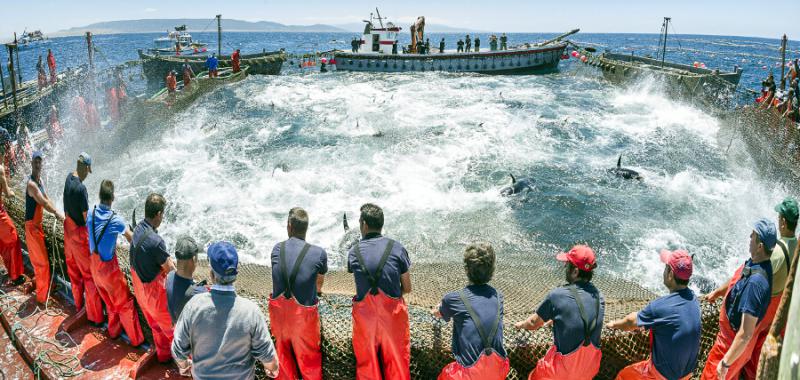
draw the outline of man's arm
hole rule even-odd
[[[638,327],[636,323],[638,312],[632,312],[623,318],[612,321],[606,324],[606,328],[611,329],[626,331],[631,331],[637,329]]]
[[[758,319],[757,317],[743,312],[739,330],[730,346],[717,368],[718,377],[723,378],[726,376],[728,368],[725,366],[729,366],[739,358],[752,338]]]
[[[32,181],[28,181],[27,187],[27,191],[34,199],[37,203],[41,205],[46,210],[54,214],[56,218],[60,221],[64,221],[64,215],[57,211],[49,198],[45,197],[39,189],[37,185]]]
[[[4,165],[0,164],[0,168],[2,168],[2,170],[0,170],[0,191],[8,196],[12,197],[16,196],[12,189],[9,186],[6,175],[6,169]]]
[[[132,243],[133,234],[129,227],[126,226],[125,229],[122,234],[128,242],[129,244],[133,244]]]
[[[164,273],[168,273],[174,270],[175,270],[175,266],[173,262],[171,257],[168,257],[165,261],[161,266],[162,270]]]
[[[407,294],[411,292],[412,290],[412,286],[411,282],[410,271],[408,271],[400,275],[401,287],[401,293],[403,294]]]
[[[317,277],[316,281],[316,285],[317,293],[322,293],[322,287],[323,289],[325,275],[321,274],[318,274]]]
[[[191,321],[188,321],[191,311],[186,309],[185,308],[178,320],[174,330],[174,335],[171,350],[172,355],[175,360],[180,372],[181,376],[191,376],[191,361],[188,356],[191,354],[191,346],[189,336],[189,328],[191,325]]]
[[[535,313],[524,321],[518,322],[514,324],[514,327],[518,329],[522,329],[534,331],[537,330],[543,326],[545,322],[537,313]]]
[[[256,307],[253,316],[254,327],[252,331],[251,340],[251,353],[253,357],[262,362],[267,376],[274,379],[278,376],[279,368],[278,360],[274,345],[267,327],[267,322],[262,312]]]
[[[725,282],[725,283],[713,291],[707,294],[704,298],[704,299],[709,302],[713,302],[717,300],[716,299],[725,295],[728,289],[728,282]]]

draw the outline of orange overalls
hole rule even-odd
[[[358,244],[354,248],[355,254],[371,286],[369,293],[361,300],[353,299],[352,313],[353,323],[353,347],[356,360],[356,380],[384,379],[389,380],[410,380],[410,335],[407,305],[402,297],[392,298],[382,292],[378,286],[380,275],[394,245],[394,240],[389,240],[375,273],[371,273],[366,266]]]
[[[171,74],[166,77],[166,85],[169,92],[172,93],[176,91],[177,85],[176,78]]]
[[[232,72],[237,74],[240,70],[240,56],[239,52],[236,51],[235,50],[231,56]]]
[[[166,274],[163,270],[151,281],[146,283],[141,280],[132,266],[131,269],[131,274],[134,290],[134,294],[152,332],[157,358],[161,362],[166,362],[172,359],[171,350],[174,329],[168,309],[167,304],[167,298],[165,286]],[[145,242],[150,234],[154,231],[146,226],[147,230],[137,244],[133,246],[132,251],[138,254],[147,254],[141,250],[141,243]]]
[[[42,205],[38,204],[34,198],[30,196],[26,189],[26,218],[25,227],[26,243],[28,250],[30,260],[34,270],[35,278],[36,300],[40,303],[45,303],[48,298],[51,275],[48,252],[45,243],[45,236],[42,223],[43,213],[43,209]],[[35,181],[31,175],[30,180],[36,183],[43,195],[46,194],[41,184]]]
[[[598,373],[603,352],[592,344],[591,338],[596,328],[600,328],[598,324],[600,302],[599,295],[596,301],[596,318],[589,322],[578,296],[576,285],[569,285],[570,290],[577,303],[584,326],[584,342],[577,350],[565,355],[560,353],[554,344],[537,364],[536,368],[529,374],[528,380],[561,380],[565,379],[576,380],[591,380]]]
[[[616,376],[615,380],[667,380],[657,369],[652,361],[652,357],[648,357],[648,359],[643,361],[638,362],[625,367]],[[654,340],[652,328],[649,332],[649,338],[650,350],[652,354],[653,338]],[[692,374],[689,374],[679,380],[688,380],[691,378]]]
[[[288,272],[285,256],[285,242],[281,242],[280,247],[280,263],[286,289],[282,295],[271,295],[269,302],[270,327],[275,340],[275,345],[279,361],[280,370],[277,378],[289,380],[301,379],[308,380],[322,380],[322,362],[319,312],[317,305],[307,306],[300,304],[293,294],[294,284],[302,262],[311,245],[306,243],[300,252],[291,273]]]
[[[64,221],[64,254],[75,306],[78,311],[84,306],[84,292],[85,290],[86,313],[88,320],[95,323],[102,323],[105,319],[103,313],[103,305],[91,274],[88,232],[86,226],[79,226],[67,215]]]
[[[23,261],[21,250],[21,246],[13,220],[9,217],[1,200],[0,201],[0,257],[2,257],[3,263],[6,268],[11,281],[17,281],[24,272]]]
[[[445,366],[439,375],[437,380],[502,380],[506,378],[510,368],[509,359],[502,357],[492,349],[493,346],[492,341],[495,337],[501,317],[500,312],[500,305],[498,305],[497,314],[492,329],[487,335],[482,327],[482,323],[463,290],[462,290],[459,295],[467,310],[482,340],[484,351],[476,362],[469,367],[465,367],[455,361]]]
[[[55,141],[61,138],[63,134],[63,130],[60,125],[58,117],[58,113],[55,109],[51,109],[51,110],[48,122],[48,135],[51,140],[52,144],[55,144]]]
[[[52,84],[56,83],[57,79],[56,62],[53,54],[51,52],[48,54],[47,61],[50,74],[50,83]]]

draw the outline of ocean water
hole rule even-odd
[[[86,184],[93,204],[102,178],[116,181],[117,207],[128,219],[134,207],[142,217],[144,199],[151,190],[163,193],[169,201],[166,220],[161,230],[170,246],[178,234],[189,233],[204,243],[222,239],[233,241],[247,261],[268,263],[272,245],[286,237],[286,219],[289,208],[300,205],[310,212],[309,241],[327,248],[333,265],[341,267],[344,253],[336,249],[343,232],[341,219],[344,212],[355,226],[360,204],[373,201],[385,209],[387,234],[405,243],[414,262],[459,261],[465,244],[478,240],[490,241],[499,253],[544,258],[578,243],[588,243],[599,253],[599,270],[660,290],[662,265],[657,254],[661,248],[685,248],[696,255],[696,273],[714,285],[724,281],[747,255],[750,224],[760,217],[776,218],[772,206],[796,190],[762,177],[741,146],[732,143],[718,117],[661,95],[658,83],[645,81],[627,89],[608,85],[594,69],[569,60],[554,74],[535,76],[493,76],[441,73],[372,74],[337,72],[321,74],[288,69],[280,76],[252,76],[237,85],[217,89],[123,150],[111,152],[96,139],[78,134],[67,121],[67,137],[46,160],[46,188],[60,205],[63,180],[81,149],[114,159],[96,162]],[[735,64],[746,69],[740,86],[753,89],[777,61],[779,41],[755,38],[681,35],[672,40],[667,59],[731,70]],[[241,47],[244,53],[282,48],[297,53],[349,47],[350,34],[226,33],[223,48]],[[86,49],[80,36],[56,39],[21,52],[25,79],[34,78],[36,55],[48,46],[55,51],[60,68],[85,63]],[[147,47],[155,34],[95,36],[99,65],[112,65],[136,58],[135,49]],[[655,53],[658,35],[579,34],[572,40],[602,49]],[[533,180],[534,190],[517,196],[503,198],[499,191],[510,183],[509,174]],[[624,165],[640,171],[647,178],[642,182],[620,180],[607,173],[622,153]],[[545,34],[511,34],[510,43],[545,39]],[[195,33],[196,40],[215,41],[214,33]],[[797,56],[798,42],[790,42],[791,57]],[[452,47],[458,35],[444,35]]]

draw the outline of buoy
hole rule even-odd
[[[580,54],[576,51],[574,49],[571,53],[572,57],[573,57],[577,58],[579,55]]]

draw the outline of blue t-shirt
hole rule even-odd
[[[401,289],[400,276],[410,270],[411,262],[407,251],[399,242],[395,242],[381,274],[376,274],[376,269],[390,239],[372,232],[358,243],[361,254],[365,261],[368,271],[378,278],[378,288],[390,297],[399,298],[402,294]],[[353,273],[356,285],[356,300],[362,300],[370,290],[370,285],[367,275],[357,259],[354,246],[348,253],[348,272]]]
[[[729,319],[731,327],[734,331],[738,331],[741,325],[742,315],[744,313],[757,317],[759,322],[762,320],[765,315],[771,299],[772,268],[770,259],[756,264],[752,264],[752,259],[748,259],[744,265],[743,274],[730,291],[725,300],[726,313]],[[766,277],[755,273],[745,276],[745,272],[748,271],[748,268],[759,269],[766,273]],[[738,298],[738,307],[734,307],[734,301]]]
[[[164,240],[159,236],[157,232],[146,220],[142,220],[135,228],[133,232],[132,246],[130,254],[130,262],[131,268],[135,270],[136,274],[143,283],[148,283],[154,280],[161,272],[161,267],[170,256],[166,248]],[[133,248],[138,246],[138,250]]]
[[[316,281],[318,275],[323,275],[328,272],[327,261],[327,253],[318,246],[310,245],[296,276],[292,294],[301,305],[310,306],[317,304],[317,296]],[[273,296],[282,296],[285,290],[286,278],[290,276],[298,257],[306,242],[300,239],[293,237],[285,241],[285,254],[287,273],[283,273],[280,261],[280,243],[276,244],[272,250],[271,259],[272,265],[271,269],[273,288]]]
[[[94,253],[96,251],[99,253],[101,260],[105,262],[109,261],[114,257],[117,239],[119,234],[124,232],[126,228],[126,224],[122,217],[118,214],[114,214],[112,219],[112,210],[107,206],[103,204],[99,204],[87,213],[87,224],[90,252]],[[99,238],[99,244],[94,243]],[[104,233],[102,232],[104,227],[106,227]]]
[[[207,292],[207,289],[203,286],[199,286],[195,285],[193,279],[188,279],[178,275],[174,270],[167,274],[165,282],[165,287],[167,298],[167,305],[173,325],[177,322],[178,318],[187,302],[195,295]]]
[[[213,57],[209,57],[206,61],[206,65],[209,70],[213,70],[217,69],[218,65],[218,59],[212,56]]]
[[[696,367],[700,341],[701,327],[701,315],[699,303],[693,291],[687,288],[675,292],[650,302],[637,316],[637,325],[650,330],[653,338],[651,359],[659,373],[668,380],[677,380],[692,373]]]
[[[84,226],[85,224],[83,213],[88,211],[88,196],[86,188],[79,178],[71,173],[66,177],[63,194],[63,208],[67,217],[68,216],[78,226]]]
[[[536,312],[545,322],[553,320],[554,341],[558,352],[565,355],[571,353],[583,345],[584,337],[584,326],[578,305],[570,290],[571,284],[553,289],[538,308]],[[590,339],[594,347],[600,348],[600,336],[604,315],[604,298],[597,288],[591,282],[576,282],[577,292],[583,306],[589,325],[596,319],[596,324]],[[597,304],[598,296],[600,303],[598,316],[597,309]]]
[[[460,297],[459,291],[446,294],[443,298],[439,310],[444,320],[448,322],[453,319],[452,351],[457,362],[465,367],[473,366],[483,352],[483,342],[475,324]],[[464,290],[467,298],[481,322],[483,333],[489,334],[500,310],[500,320],[494,337],[490,337],[494,352],[503,357],[507,355],[503,345],[503,298],[502,294],[489,285],[469,285]]]

